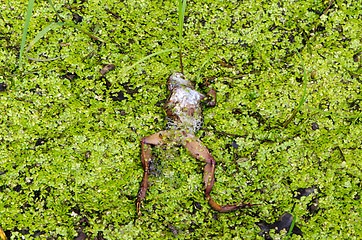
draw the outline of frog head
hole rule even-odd
[[[170,91],[175,88],[178,87],[188,87],[192,89],[194,89],[192,82],[185,78],[185,76],[181,73],[178,72],[171,74],[169,78],[168,79],[167,84],[169,92]]]

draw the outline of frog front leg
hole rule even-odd
[[[226,212],[235,211],[246,206],[250,206],[254,204],[244,203],[241,204],[237,203],[230,205],[220,205],[215,202],[210,195],[215,181],[215,166],[216,162],[215,160],[208,150],[202,143],[199,139],[192,134],[183,140],[184,147],[189,151],[194,158],[201,160],[205,162],[204,174],[203,179],[205,187],[205,196],[208,201],[209,205],[215,210],[219,212]]]

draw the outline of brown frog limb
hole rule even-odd
[[[201,128],[203,121],[201,104],[202,100],[210,106],[215,106],[216,101],[215,94],[215,90],[211,88],[207,97],[195,90],[191,82],[185,78],[182,73],[173,73],[168,80],[168,88],[170,95],[164,107],[167,115],[167,128],[170,130],[161,131],[152,135],[145,137],[141,140],[141,160],[144,171],[143,178],[139,190],[136,202],[138,216],[141,216],[141,205],[145,198],[147,190],[149,171],[149,166],[151,159],[152,146],[158,146],[168,144],[174,144],[183,146],[190,152],[192,157],[205,162],[204,174],[203,179],[205,187],[205,196],[208,201],[210,206],[217,211],[222,212],[234,211],[243,207],[253,205],[248,203],[227,205],[220,205],[215,202],[210,195],[215,181],[215,160],[208,150],[194,134],[197,131]]]

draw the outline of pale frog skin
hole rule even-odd
[[[170,95],[164,107],[167,115],[166,117],[167,123],[167,129],[180,130],[187,130],[190,132],[196,132],[201,128],[203,123],[203,119],[201,103],[202,100],[207,99],[204,95],[195,90],[192,84],[189,80],[185,79],[182,73],[175,73],[170,76],[167,84]]]
[[[159,132],[144,138],[141,141],[141,159],[144,171],[143,179],[141,183],[136,202],[138,216],[141,216],[141,206],[146,196],[149,170],[149,165],[151,158],[151,145],[162,145],[175,143],[184,147],[189,151],[192,157],[205,162],[204,175],[203,179],[205,187],[205,196],[212,208],[220,212],[227,212],[236,210],[253,204],[244,203],[229,205],[219,205],[212,199],[210,195],[215,179],[214,175],[215,169],[215,160],[208,150],[194,134],[197,131],[201,128],[203,121],[201,102],[205,102],[208,106],[215,106],[215,91],[212,87],[208,93],[208,97],[195,90],[192,83],[184,77],[183,73],[173,73],[169,78],[167,84],[170,95],[164,107],[167,115],[167,130]]]

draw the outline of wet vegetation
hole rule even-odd
[[[178,2],[172,1],[60,1],[51,3],[44,1],[35,1],[23,49],[21,48],[28,1],[1,1],[0,25],[0,225],[9,239],[163,239],[171,238],[192,239],[265,239],[286,237],[289,230],[291,239],[358,239],[362,233],[361,179],[362,63],[362,9],[360,1],[309,0],[303,1],[189,1],[186,8],[182,39],[179,30]],[[217,107],[204,109],[205,125],[197,135],[210,150],[217,163],[215,174],[216,180],[212,194],[218,203],[243,202],[259,204],[236,212],[222,214],[212,210],[204,198],[203,163],[192,158],[183,148],[169,147],[155,149],[148,191],[141,220],[137,220],[135,202],[143,171],[140,160],[140,139],[163,129],[165,124],[162,105],[167,97],[166,81],[171,72],[180,71],[179,51],[181,38],[182,44],[183,70],[186,76],[196,82],[197,90],[202,92],[208,84],[217,90]]]

